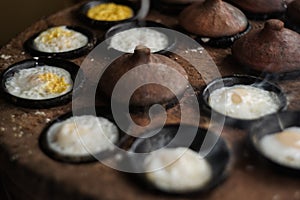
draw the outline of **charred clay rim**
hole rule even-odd
[[[166,48],[165,49],[152,53],[159,53],[163,54],[167,53],[172,49],[174,48],[177,42],[176,38],[172,35],[168,34],[168,29],[170,28],[166,26],[160,23],[159,23],[152,21],[141,21],[135,20],[131,22],[128,22],[116,25],[112,27],[106,32],[105,37],[108,43],[108,47],[110,44],[110,38],[114,36],[116,34],[120,32],[128,30],[134,28],[144,28],[142,27],[148,28],[152,28],[150,27],[157,28],[162,28],[157,32],[160,32],[164,34],[168,37],[168,44]],[[110,48],[110,50],[120,53],[128,53],[126,52],[122,52],[113,48]],[[156,31],[158,30],[153,29]],[[166,30],[166,31],[164,30],[165,28]]]
[[[209,99],[210,93],[217,89],[224,87],[230,87],[236,85],[250,85],[254,87],[260,88],[268,91],[273,92],[277,95],[280,102],[279,110],[277,111],[285,110],[287,106],[287,101],[286,96],[283,92],[278,86],[273,83],[257,77],[245,75],[235,75],[231,76],[228,76],[214,80],[207,85],[204,89],[199,100],[203,109],[207,114],[211,115],[212,113],[216,116],[216,120],[221,118],[225,119],[225,124],[229,125],[236,128],[247,129],[251,124],[260,119],[240,119],[227,116],[220,113],[213,109],[209,104]]]
[[[47,125],[43,130],[40,136],[39,141],[39,145],[41,150],[48,156],[53,159],[61,162],[77,164],[84,163],[96,162],[98,158],[99,159],[102,159],[107,158],[113,155],[115,151],[105,150],[98,153],[95,153],[95,156],[91,155],[76,156],[66,155],[62,155],[57,152],[49,147],[47,139],[48,131],[52,125],[56,124],[57,123],[62,122],[74,116],[91,115],[91,112],[93,108],[87,107],[89,108],[82,108],[77,112],[69,112],[60,116]],[[95,108],[96,116],[99,117],[103,117],[107,119],[111,122],[118,128],[119,136],[118,141],[115,146],[121,146],[124,142],[124,140],[126,135],[116,124],[111,111],[108,107],[97,107]]]
[[[177,194],[189,194],[207,192],[211,190],[220,184],[228,175],[232,164],[231,151],[228,146],[226,142],[223,138],[208,130],[198,127],[189,125],[177,124],[171,125],[166,125],[160,130],[155,129],[148,131],[134,141],[130,149],[131,152],[140,153],[147,153],[163,148],[167,148],[186,147],[197,152],[201,151],[203,153],[208,153],[205,158],[208,162],[212,170],[212,176],[210,180],[207,185],[194,191],[191,191],[184,193],[181,192]],[[156,189],[169,194],[174,194],[174,193],[163,191],[156,187],[146,178],[145,174],[141,174],[137,176],[141,182],[146,185],[150,188]],[[140,159],[137,163],[134,157],[131,160],[131,164],[134,169],[143,169],[143,163]],[[180,126],[182,133],[176,134]],[[210,152],[211,145],[215,144]]]
[[[57,58],[72,59],[80,57],[87,54],[88,53],[93,49],[97,41],[97,40],[94,34],[90,31],[84,28],[77,26],[66,26],[66,28],[80,33],[84,35],[88,38],[88,41],[86,45],[80,48],[69,51],[63,52],[45,52],[37,50],[34,45],[34,39],[39,36],[42,32],[46,31],[47,29],[35,34],[32,36],[26,41],[25,40],[24,47],[25,51],[29,52],[31,54],[30,55],[38,57]],[[53,27],[48,27],[51,28]]]
[[[42,58],[38,59],[30,59],[19,62],[14,64],[9,67],[2,73],[1,78],[1,88],[3,92],[5,97],[8,101],[13,103],[19,106],[30,108],[48,108],[63,105],[69,102],[72,98],[76,98],[76,95],[83,85],[85,78],[83,73],[79,66],[71,62],[63,60],[57,59],[45,59]],[[54,98],[44,99],[43,100],[27,99],[15,96],[9,93],[5,85],[7,79],[13,76],[17,72],[21,70],[26,69],[44,66],[47,65],[56,67],[61,68],[69,72],[71,76],[73,82],[73,86],[72,90],[67,93],[60,96]],[[75,79],[80,81],[76,81],[76,86],[75,83]]]
[[[231,36],[227,36],[216,38],[207,37],[203,36],[198,36],[196,37],[196,41],[197,41],[201,44],[207,45],[218,48],[226,48],[232,45],[234,42],[236,40],[248,33],[251,29],[252,27],[250,23],[248,23],[247,28],[243,31],[235,35]]]
[[[77,11],[79,19],[95,28],[105,29],[110,27],[119,23],[127,22],[131,21],[135,19],[139,8],[134,4],[128,1],[116,0],[100,0],[96,1],[91,1],[83,4]],[[133,11],[134,12],[133,17],[127,19],[116,21],[104,21],[92,19],[87,16],[87,13],[89,9],[100,4],[104,4],[105,3],[114,3],[124,5],[130,7]]]
[[[300,165],[298,169],[281,164],[264,155],[264,154],[259,147],[259,142],[264,136],[274,134],[281,131],[286,128],[294,126],[300,127],[300,120],[299,122],[300,115],[300,111],[284,111],[279,113],[266,116],[252,124],[248,131],[249,132],[248,137],[248,142],[254,151],[262,161],[266,163],[270,167],[274,169],[287,174],[300,176],[299,171],[300,173]]]

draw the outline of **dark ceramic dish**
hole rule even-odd
[[[45,59],[42,58],[38,59],[31,59],[22,61],[14,64],[9,67],[2,73],[1,78],[1,85],[4,95],[8,101],[13,103],[19,106],[30,108],[46,108],[63,105],[69,102],[73,98],[75,98],[77,93],[82,86],[85,80],[82,70],[80,70],[79,66],[71,62],[63,60],[57,59]],[[45,65],[52,66],[61,68],[69,72],[74,83],[76,78],[79,82],[76,81],[76,85],[74,85],[71,91],[58,97],[40,100],[31,99],[27,99],[15,96],[9,93],[5,85],[7,79],[13,76],[17,72],[21,70],[26,69],[44,66]]]
[[[135,140],[130,150],[136,153],[147,153],[163,148],[167,148],[186,147],[201,154],[206,155],[205,158],[211,166],[212,170],[212,176],[210,181],[204,187],[200,188],[195,191],[185,193],[181,192],[178,194],[189,194],[206,192],[212,189],[218,185],[226,178],[229,173],[231,166],[231,155],[230,150],[225,141],[222,137],[217,136],[216,134],[205,129],[200,128],[195,126],[185,125],[181,125],[180,133],[176,133],[179,129],[180,125],[176,124],[174,125],[168,125],[164,126],[161,130],[153,130],[143,134],[142,137]],[[149,188],[152,189],[161,190],[150,183],[152,182],[146,178],[145,174],[139,174],[139,180]],[[132,159],[132,167],[138,170],[143,168],[143,158],[137,162],[136,158],[134,156]]]
[[[231,46],[234,42],[234,41],[238,39],[249,32],[251,29],[251,24],[249,23],[247,27],[244,31],[232,36],[226,36],[218,38],[213,38],[202,36],[197,36],[196,39],[200,44],[206,45],[218,48],[227,48]]]
[[[113,155],[115,151],[111,150],[105,150],[100,152],[93,155],[75,156],[62,155],[58,153],[50,148],[49,147],[47,140],[48,131],[50,127],[56,123],[62,122],[66,120],[71,117],[76,116],[87,115],[91,115],[91,108],[83,108],[78,111],[72,112],[67,113],[59,117],[54,120],[44,128],[40,136],[39,141],[39,145],[43,152],[47,155],[53,159],[61,162],[72,163],[85,163],[94,162],[98,160],[96,159],[104,159],[109,157]],[[106,107],[96,107],[95,110],[95,114],[99,117],[103,117],[107,119],[118,127],[119,134],[119,138],[117,143],[115,144],[120,147],[123,143],[126,137],[124,132],[122,132],[116,124],[110,109]]]
[[[72,59],[80,57],[87,54],[88,53],[93,49],[95,44],[97,43],[96,38],[92,32],[88,30],[81,27],[75,26],[66,26],[66,28],[81,33],[87,37],[88,41],[86,45],[80,48],[74,50],[63,52],[45,52],[37,50],[34,45],[34,39],[40,35],[44,30],[30,37],[24,44],[24,49],[28,52],[33,56],[38,57],[44,57],[51,58],[49,57],[58,58]]]
[[[110,1],[112,0],[100,0],[96,1],[91,1],[84,4],[80,7],[78,11],[78,15],[79,19],[88,24],[96,28],[105,29],[117,24],[125,22],[128,22],[133,20],[136,19],[137,14],[139,9],[138,6],[128,1],[116,0]],[[114,21],[104,21],[92,19],[87,16],[87,14],[88,10],[95,6],[96,6],[104,3],[114,3],[127,6],[130,7],[133,11],[134,12],[133,17],[124,20]]]
[[[287,105],[287,100],[285,95],[281,89],[276,85],[272,83],[262,79],[256,77],[245,75],[235,75],[233,76],[229,76],[217,79],[208,84],[203,91],[199,100],[202,107],[207,114],[212,115],[212,111],[216,117],[216,119],[225,118],[225,124],[238,128],[245,129],[258,119],[254,119],[250,120],[246,119],[240,119],[226,116],[216,111],[210,107],[209,102],[209,97],[210,93],[217,89],[224,87],[230,87],[236,85],[249,85],[269,91],[276,93],[280,102],[279,111],[286,109]]]
[[[259,146],[259,142],[264,136],[273,134],[277,132],[281,132],[283,129],[294,126],[300,127],[300,111],[286,111],[264,117],[260,120],[252,124],[248,131],[249,133],[249,143],[255,152],[263,162],[267,163],[270,167],[281,172],[284,172],[288,174],[295,175],[300,175],[300,168],[295,168],[285,165],[279,163],[275,161],[264,155]]]
[[[135,20],[135,21],[119,24],[112,27],[106,32],[105,37],[105,38],[109,44],[110,42],[110,38],[114,36],[116,34],[120,32],[134,28],[139,28],[143,27],[152,28],[150,27],[157,28],[161,28],[159,31],[164,34],[168,36],[168,44],[166,48],[160,51],[153,53],[165,53],[171,50],[176,44],[176,39],[174,36],[170,35],[168,31],[164,31],[164,29],[168,29],[168,27],[162,24],[152,21],[139,21]],[[110,48],[110,50],[120,52],[117,50],[113,48]],[[128,53],[126,52],[121,52],[122,53]]]

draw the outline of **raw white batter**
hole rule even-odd
[[[110,43],[110,47],[120,51],[129,53],[133,53],[136,46],[141,45],[145,46],[151,49],[151,52],[157,52],[164,49],[168,46],[168,37],[164,34],[158,31],[148,28],[134,28],[127,30],[117,33],[113,36],[112,37]]]
[[[209,182],[212,176],[212,170],[208,162],[204,159],[197,153],[187,148],[180,147],[178,148],[168,148],[156,151],[147,156],[144,163],[145,169],[148,171],[155,169],[155,171],[149,172],[146,173],[146,177],[158,188],[164,191],[182,193],[194,191],[203,187]]]
[[[231,87],[225,87],[215,90],[210,94],[209,101],[209,105],[215,110],[223,114],[234,118],[245,119],[255,119],[263,116],[269,114],[277,112],[279,108],[279,101],[278,97],[275,93],[271,92],[255,87],[248,85],[236,85]]]
[[[300,127],[291,127],[286,129],[285,129],[281,132],[264,136],[260,141],[260,147],[265,156],[266,156],[272,160],[283,165],[295,168],[300,169]]]
[[[105,118],[88,115],[82,116],[75,116],[70,118],[65,121],[57,123],[51,126],[48,132],[47,139],[49,147],[56,152],[62,155],[77,156],[81,156],[88,155],[91,153],[97,153],[114,147],[114,143],[116,143],[118,139],[118,130],[116,126],[111,122]]]

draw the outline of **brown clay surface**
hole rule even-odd
[[[0,166],[1,178],[9,195],[14,199],[94,199],[118,199],[129,200],[133,199],[156,200],[181,200],[188,199],[223,200],[246,199],[251,200],[264,199],[285,200],[300,199],[300,178],[286,175],[272,169],[254,155],[245,144],[246,132],[233,128],[225,127],[221,135],[226,139],[232,149],[233,155],[233,166],[228,178],[218,187],[206,194],[199,194],[191,196],[172,196],[149,190],[138,185],[133,177],[107,167],[97,162],[88,164],[68,164],[59,162],[50,158],[41,151],[38,144],[40,133],[49,121],[66,112],[71,110],[71,103],[64,106],[40,110],[20,108],[0,98]],[[38,21],[16,37],[0,50],[0,55],[11,55],[9,59],[0,59],[0,68],[1,72],[13,63],[30,57],[22,48],[23,42],[31,35],[52,25],[81,25],[88,28],[74,17],[74,13],[79,5],[75,6]],[[236,63],[232,58],[230,49],[217,49],[205,47],[207,51],[215,61],[222,75],[229,75],[237,73],[243,73],[243,68]],[[300,80],[279,82],[289,100],[289,110],[300,110]],[[177,20],[173,17],[160,14],[156,11],[151,11],[148,18],[165,24],[173,28],[177,27]],[[179,62],[184,64],[192,84],[199,89],[204,86],[204,82],[187,63],[179,59]],[[167,111],[169,115],[167,123],[176,123],[180,120],[179,105]],[[209,63],[204,63],[201,68],[208,81],[218,76],[210,73]],[[208,117],[203,116],[199,125],[207,128],[209,121]],[[141,124],[148,122],[143,116],[137,115],[133,117]],[[90,28],[101,39],[104,32],[100,30],[94,30]],[[190,94],[186,94],[181,103],[188,104]],[[83,61],[83,57],[71,61],[79,64]],[[260,27],[261,23],[252,23],[255,28]],[[191,119],[194,112],[190,109]],[[175,61],[177,56],[172,56]]]

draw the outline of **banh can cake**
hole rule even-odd
[[[47,30],[43,32],[37,37],[34,40],[34,45],[37,50],[50,53],[55,52],[59,53],[74,50],[80,48],[84,46],[88,43],[88,38],[84,35],[78,32],[69,29],[65,26],[61,26],[57,27],[54,27]]]
[[[285,129],[280,132],[278,132],[271,134],[265,136],[260,139],[260,146],[262,153],[270,159],[282,165],[286,166],[300,170],[300,127],[290,127]]]
[[[287,103],[286,95],[282,91],[280,87],[273,83],[253,76],[243,75],[236,75],[232,76],[228,76],[216,79],[212,81],[206,86],[202,92],[200,102],[206,113],[220,117],[215,117],[215,119],[220,120],[216,122],[222,122],[222,117],[226,125],[242,129],[247,129],[253,121],[258,120],[267,115],[280,112],[282,110],[286,109]]]
[[[142,172],[136,176],[141,182],[140,186],[145,188],[154,189],[169,194],[185,195],[189,194],[204,193],[218,186],[226,178],[230,171],[231,167],[230,147],[228,147],[226,142],[221,136],[220,138],[213,132],[196,126],[175,124],[164,126],[161,130],[154,129],[144,132],[141,137],[136,139],[129,150],[137,154],[132,156],[130,163],[134,169],[138,170],[142,169]],[[192,134],[196,135],[191,140],[187,140]],[[184,134],[187,137],[183,138]]]
[[[111,37],[110,44],[110,48],[113,48],[119,51],[129,53],[133,53],[136,46],[141,44],[150,48],[151,52],[156,52],[164,50],[168,45],[168,37],[164,34],[153,29],[143,27],[139,28],[134,28],[117,33]]]
[[[257,72],[259,73],[280,74],[296,71],[299,71],[300,61],[300,35],[293,31],[284,27],[284,23],[279,20],[273,19],[267,21],[262,29],[258,29],[251,32],[246,35],[235,42],[232,48],[232,55],[242,66]]]
[[[108,48],[111,50],[116,50],[120,52],[129,53],[133,53],[136,46],[141,45],[148,47],[152,53],[156,53],[156,52],[160,53],[169,50],[173,46],[176,41],[171,35],[164,32],[164,28],[168,28],[167,27],[159,23],[151,21],[137,21],[133,22],[129,22],[116,25],[110,28],[106,33],[105,37],[108,42]]]
[[[205,187],[212,177],[212,169],[210,165],[205,158],[201,157],[198,153],[186,148],[180,147],[175,148],[168,148],[156,151],[147,156],[144,162],[144,166],[146,171],[151,171],[146,173],[146,178],[151,182],[158,188],[166,192],[181,193],[193,192],[201,188]],[[150,170],[156,168],[157,170],[153,171]],[[165,166],[162,169],[161,166]]]
[[[8,100],[18,105],[26,107],[39,108],[56,106],[65,104],[73,98],[75,99],[76,95],[75,95],[82,85],[84,81],[83,73],[77,65],[68,61],[57,59],[29,59],[14,64],[7,68],[2,74],[1,78],[2,89],[7,99]],[[74,83],[76,76],[78,80],[76,86]]]
[[[100,0],[96,1],[90,1],[84,4],[79,8],[78,12],[80,19],[92,26],[100,28],[106,28],[122,22],[131,21],[135,19],[138,10],[136,5],[128,1],[121,1]]]
[[[177,99],[176,95],[181,97],[187,88],[187,83],[188,77],[183,67],[176,62],[163,55],[151,53],[149,48],[142,46],[137,46],[134,53],[125,54],[113,61],[104,72],[100,80],[99,85],[100,90],[112,101],[124,105],[129,105],[125,98],[120,97],[130,91],[134,91],[130,99],[129,106],[133,108],[137,111],[141,111],[155,104],[172,105]],[[121,77],[131,71],[129,78],[123,79],[125,82],[120,85],[119,97],[112,98],[113,90],[114,90]],[[160,84],[169,86],[169,88],[173,87],[174,91],[171,91],[167,88],[160,85]],[[131,88],[140,83],[143,83],[137,88]],[[144,84],[148,79],[150,83]],[[159,83],[157,84],[150,84],[152,83]]]
[[[227,0],[231,3],[232,3],[241,9],[250,19],[254,19],[261,20],[263,19],[278,18],[282,17],[286,10],[287,6],[287,1],[283,0]]]
[[[186,8],[180,13],[179,20],[180,25],[187,31],[196,35],[200,38],[196,38],[200,43],[210,45],[216,47],[227,47],[231,45],[235,40],[248,32],[250,28],[250,26],[246,17],[239,9],[233,6],[228,3],[221,0],[208,0],[203,3],[195,3],[191,5]]]
[[[249,135],[249,143],[255,152],[255,156],[260,157],[260,161],[266,163],[268,168],[272,168],[278,172],[283,174],[290,175],[294,175],[298,176],[300,171],[300,128],[299,117],[300,113],[297,111],[287,111],[267,116],[256,122],[248,129]]]
[[[254,119],[259,118],[265,115],[277,112],[279,110],[280,104],[277,94],[273,92],[267,91],[263,89],[247,85],[235,85],[231,87],[225,87],[215,90],[210,94],[209,99],[209,105],[215,110],[223,114],[224,115],[229,116],[234,118],[245,119]]]
[[[119,21],[131,18],[131,16],[132,18],[134,13],[133,11],[130,7],[113,3],[103,3],[90,8],[87,13],[87,16],[92,19],[102,21]]]
[[[300,33],[300,1],[298,0],[296,0],[289,4],[288,5],[288,10],[287,8],[286,18],[288,26],[299,33]]]
[[[35,68],[31,68],[19,70],[13,77],[6,79],[5,86],[8,92],[13,95],[21,98],[30,99],[40,100],[54,98],[65,94],[71,90],[73,86],[73,82],[71,76],[69,72],[63,69],[57,67],[44,65],[46,66],[42,66]]]
[[[24,47],[28,52],[34,56],[52,57],[69,58],[74,58],[79,57],[89,52],[93,47],[96,41],[95,37],[89,30],[76,26],[67,26],[64,25],[60,26],[51,27],[32,36],[24,43]]]
[[[119,130],[115,124],[104,117],[91,115],[71,116],[67,114],[52,122],[50,126],[46,128],[41,136],[40,141],[40,145],[44,152],[51,157],[60,161],[73,163],[78,162],[86,162],[96,160],[96,156],[105,151],[113,150],[115,146],[119,139]]]

